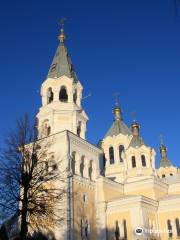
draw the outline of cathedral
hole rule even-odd
[[[63,166],[69,170],[67,186],[71,195],[68,195],[64,204],[65,214],[65,221],[60,225],[54,226],[54,230],[55,239],[60,240],[138,240],[143,239],[148,240],[159,239],[163,240],[174,239],[180,239],[180,169],[174,165],[168,158],[167,149],[163,142],[160,146],[161,159],[159,168],[155,167],[156,153],[155,149],[147,145],[141,136],[140,125],[134,120],[129,128],[123,120],[121,108],[117,103],[113,109],[113,119],[112,124],[98,145],[94,145],[88,142],[86,138],[86,124],[89,119],[81,104],[82,99],[83,87],[77,76],[67,49],[65,45],[65,35],[63,26],[59,36],[59,45],[56,51],[46,79],[41,86],[42,105],[39,110],[37,115],[38,127],[44,129],[42,134],[47,137],[54,136],[55,140],[51,150],[56,160],[61,159]]]

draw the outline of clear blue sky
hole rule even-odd
[[[169,153],[170,160],[176,165],[180,165],[180,85],[180,9],[178,18],[173,11],[173,0],[155,0],[147,1],[141,0],[93,1],[75,1],[71,0],[67,1],[55,0],[47,1],[35,0],[27,1],[21,0],[1,2],[0,13],[0,29],[1,33],[0,44],[0,72],[1,86],[0,103],[1,113],[0,124],[1,128],[0,135],[2,140],[8,129],[14,126],[16,118],[28,111],[32,117],[37,111],[41,104],[39,91],[41,84],[45,79],[58,43],[57,38],[59,30],[58,22],[62,16],[67,18],[65,29],[67,37],[66,43],[79,78],[84,87],[84,95],[92,93],[91,97],[86,99],[83,104],[90,118],[87,135],[89,141],[95,143],[105,135],[113,120],[112,109],[114,102],[112,96],[113,92],[120,92],[120,102],[123,109],[124,120],[129,126],[131,122],[131,112],[135,110],[137,114],[137,119],[141,125],[141,133],[146,143],[158,151],[159,141],[159,134],[163,134]],[[157,162],[160,160],[158,155]]]

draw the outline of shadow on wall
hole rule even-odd
[[[117,233],[116,235],[114,229],[108,229],[108,232],[107,229],[101,229],[100,231],[99,229],[96,237],[90,232],[86,235],[84,235],[84,232],[78,231],[79,232],[75,231],[74,233],[73,240],[128,240],[128,238],[121,238]],[[57,239],[55,238],[53,233],[50,232],[47,234],[46,235],[40,232],[35,232],[33,235],[33,236],[27,238],[27,240],[69,240],[67,239],[67,235],[65,236],[61,236],[61,237]],[[2,226],[0,230],[0,240],[20,240],[20,238],[19,237],[9,238],[8,237],[6,230],[3,226]],[[141,237],[143,237],[144,236],[136,236],[134,239],[137,237],[137,240],[145,239]],[[154,240],[158,240],[160,238],[154,238]]]
[[[3,224],[2,227],[0,229],[0,240],[8,240],[8,237],[5,226]]]
[[[28,237],[27,240],[56,240],[53,233],[50,233],[46,234],[46,235],[40,232],[34,232],[34,234],[33,235]],[[5,227],[3,225],[0,230],[0,240],[20,240],[20,237],[13,237],[9,238],[8,235],[8,234]]]
[[[120,232],[119,234],[115,233],[115,229],[100,229],[99,231],[98,229],[97,235],[91,234],[91,233],[86,236],[85,236],[83,232],[78,232],[75,230],[74,234],[72,239],[75,240],[132,240],[131,238],[124,237],[120,237]],[[142,236],[134,236],[133,240],[139,240],[144,240],[144,237]],[[65,237],[61,236],[61,238],[56,240],[70,240]],[[154,239],[152,240],[160,240],[158,239],[152,238]]]

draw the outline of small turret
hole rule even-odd
[[[111,128],[110,128],[105,136],[105,138],[109,136],[116,136],[120,134],[126,135],[130,135],[130,131],[129,129],[123,121],[122,115],[122,111],[119,105],[120,104],[116,104],[114,108],[113,107],[114,120],[112,125]]]
[[[118,106],[120,105],[116,105],[113,110],[113,112],[115,120],[122,120],[122,111],[120,107]]]
[[[131,123],[131,130],[133,137],[130,143],[129,147],[137,148],[138,147],[142,147],[140,146],[145,145],[143,140],[141,136],[140,135],[140,126],[136,121],[133,121],[132,125]]]
[[[162,159],[163,158],[167,158],[167,150],[166,146],[162,144],[160,147],[160,151]]]
[[[131,128],[132,134],[134,137],[138,137],[140,132],[140,125],[135,121],[133,121],[132,125],[131,123]]]
[[[160,148],[161,159],[160,163],[160,167],[168,167],[173,165],[171,163],[168,159],[167,152],[167,148],[166,147],[162,142]]]

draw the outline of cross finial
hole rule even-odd
[[[119,104],[119,97],[120,93],[119,92],[115,92],[114,94],[113,92],[113,97],[115,101],[115,105],[118,106]]]
[[[160,134],[160,142],[161,146],[164,145],[164,139],[162,134]]]
[[[64,28],[64,24],[66,20],[66,18],[62,17],[60,21],[60,25],[63,30]]]
[[[138,112],[134,111],[132,112],[131,113],[132,121],[135,122],[136,120],[137,113]]]
[[[64,33],[64,25],[66,18],[62,17],[64,18],[61,18],[60,23],[61,28],[61,32],[58,38],[62,44],[63,44],[66,37]]]

